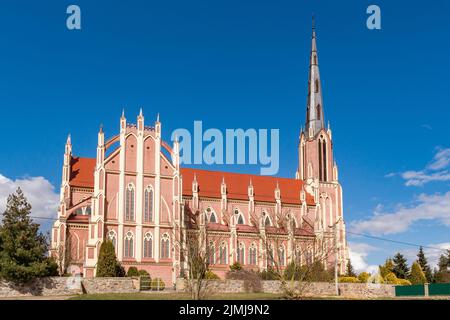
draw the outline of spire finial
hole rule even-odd
[[[313,12],[312,14],[312,28],[314,31],[315,27],[315,17]]]
[[[69,132],[66,142],[66,144],[71,144],[71,135]]]
[[[103,133],[103,123],[101,123],[100,126],[99,133]]]
[[[143,112],[142,107],[140,109],[139,116],[142,117],[143,116]]]
[[[125,117],[125,111],[123,107],[122,112],[121,118],[124,119]]]
[[[160,122],[160,115],[161,114],[157,113],[157,118],[156,122]]]

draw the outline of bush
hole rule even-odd
[[[233,271],[237,271],[242,270],[242,267],[240,263],[238,262],[236,262],[232,265],[230,265],[230,270]]]
[[[358,279],[361,283],[367,283],[370,277],[370,274],[366,272],[363,272],[359,274]]]
[[[98,259],[96,277],[116,277],[121,272],[121,268],[117,260],[114,247],[111,241],[107,240],[108,241],[103,241],[101,245]]]
[[[120,262],[117,262],[116,267],[116,277],[124,277],[126,276],[126,272],[124,267],[122,266]]]
[[[339,282],[342,283],[360,283],[360,280],[359,279],[355,277],[343,276],[344,277],[339,277]]]
[[[165,285],[164,281],[160,278],[154,278],[156,279],[152,279],[151,284],[151,290],[156,291],[159,289],[160,291],[164,290],[165,286]]]
[[[138,271],[138,275],[142,277],[150,277],[150,274],[145,270],[142,269]]]
[[[409,280],[403,279],[397,279],[397,283],[395,284],[403,286],[410,285],[411,285],[411,282]]]
[[[393,272],[389,272],[389,274],[388,272],[384,278],[386,284],[398,284],[399,279],[396,276]]]
[[[133,267],[129,267],[129,268],[126,275],[128,277],[137,277],[139,276],[139,272],[137,268],[132,266]]]
[[[210,280],[220,280],[220,277],[216,274],[210,270],[208,270],[205,275],[205,279]]]
[[[273,268],[274,267],[269,266],[267,269],[262,271],[259,275],[262,280],[279,280],[279,277]]]

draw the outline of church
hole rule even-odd
[[[180,146],[176,139],[171,145],[161,139],[162,125],[159,118],[150,126],[146,125],[141,111],[134,124],[127,121],[124,112],[121,117],[119,133],[106,141],[102,128],[98,133],[98,145],[95,159],[75,156],[70,135],[65,147],[58,215],[51,232],[51,254],[56,255],[63,248],[68,249],[68,264],[77,267],[84,277],[94,277],[101,243],[107,239],[113,242],[117,258],[126,269],[132,266],[148,271],[152,278],[161,277],[167,286],[173,285],[178,277],[185,275],[188,267],[187,241],[193,238],[202,242],[201,246],[208,249],[209,269],[223,278],[233,263],[238,262],[246,269],[261,271],[275,265],[282,268],[295,261],[305,265],[318,259],[323,262],[325,268],[336,268],[344,274],[348,258],[343,209],[343,192],[338,177],[338,168],[333,155],[333,144],[331,128],[325,126],[315,29],[313,25],[305,125],[300,133],[298,147],[298,169],[288,178],[202,170],[182,167],[180,163]]]

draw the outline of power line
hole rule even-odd
[[[359,233],[347,231],[344,231],[349,234],[357,235],[372,239],[377,240],[394,243],[411,246],[416,247],[421,247],[429,249],[437,250],[445,252],[447,252],[447,249],[440,248],[428,246],[426,245],[418,244],[407,242],[394,240],[380,237],[373,236],[366,234]]]

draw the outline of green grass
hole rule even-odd
[[[75,296],[70,298],[70,300],[190,300],[189,294],[183,293],[119,293],[115,294],[87,294]],[[233,294],[218,294],[208,297],[208,300],[275,300],[282,299],[282,296],[278,294],[258,293],[235,293]]]

